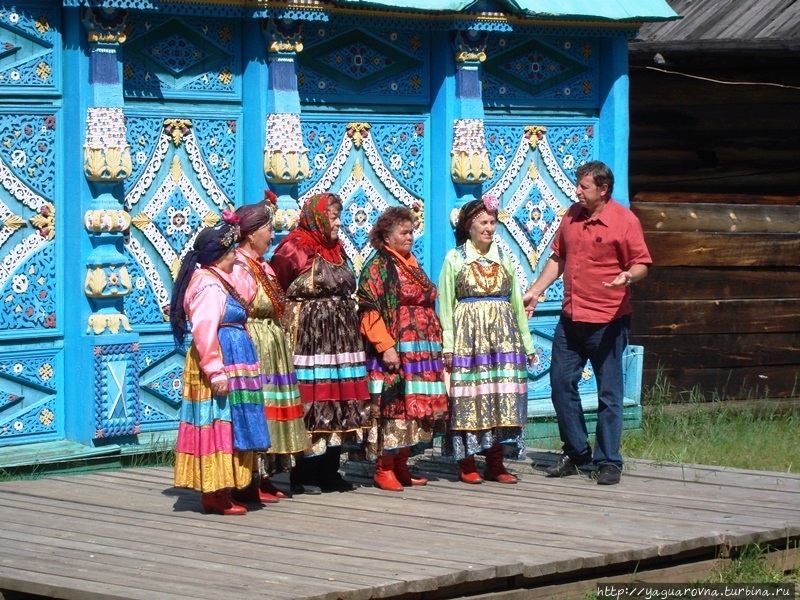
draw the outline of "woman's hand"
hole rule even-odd
[[[211,382],[211,390],[213,396],[222,397],[226,397],[228,394],[228,382],[227,378]]]
[[[533,368],[536,362],[536,354],[529,354],[527,357],[528,367]]]
[[[400,359],[398,354],[394,346],[384,351],[382,355],[382,359],[385,366],[388,371],[392,373],[399,373],[400,369]]]
[[[450,371],[452,370],[452,360],[453,354],[451,353],[444,353],[443,356],[443,361],[445,370]]]

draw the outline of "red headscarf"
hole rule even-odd
[[[330,204],[343,204],[338,195],[330,193],[321,193],[310,198],[303,208],[298,223],[298,228],[287,235],[281,242],[276,250],[286,244],[292,244],[312,250],[314,254],[318,255],[330,262],[340,262],[343,256],[342,247],[340,239],[330,240],[331,226],[327,210]]]

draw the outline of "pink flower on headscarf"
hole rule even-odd
[[[492,212],[496,211],[499,207],[499,201],[497,197],[493,194],[486,193],[482,198],[484,205],[487,211]]]
[[[225,223],[232,225],[239,225],[239,216],[234,212],[226,208],[222,210],[222,217]]]

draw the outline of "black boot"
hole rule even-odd
[[[290,490],[292,494],[302,494],[317,495],[321,494],[321,489],[316,484],[313,477],[318,462],[323,458],[315,455],[314,457],[298,457],[294,466],[290,472]]]
[[[341,451],[341,447],[328,447],[326,453],[321,458],[322,462],[320,466],[321,468],[319,484],[323,492],[346,492],[355,490],[355,486],[343,478],[339,472]]]

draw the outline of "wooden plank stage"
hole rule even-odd
[[[373,488],[365,464],[347,463],[343,470],[362,487],[352,493],[297,497],[234,517],[202,514],[196,492],[173,488],[170,468],[128,469],[0,483],[0,587],[10,599],[16,592],[71,599],[262,599],[366,600],[372,598],[432,599],[451,598],[533,598],[538,588],[635,572],[715,559],[724,549],[754,542],[783,544],[800,540],[800,475],[746,471],[717,467],[660,465],[629,460],[621,486],[602,487],[586,476],[549,479],[541,471],[557,457],[549,452],[530,452],[533,461],[512,465],[522,481],[517,485],[485,484],[471,486],[458,483],[451,463],[437,457],[424,457],[416,466],[432,479],[428,486],[391,493]],[[283,486],[285,475],[274,480]]]

